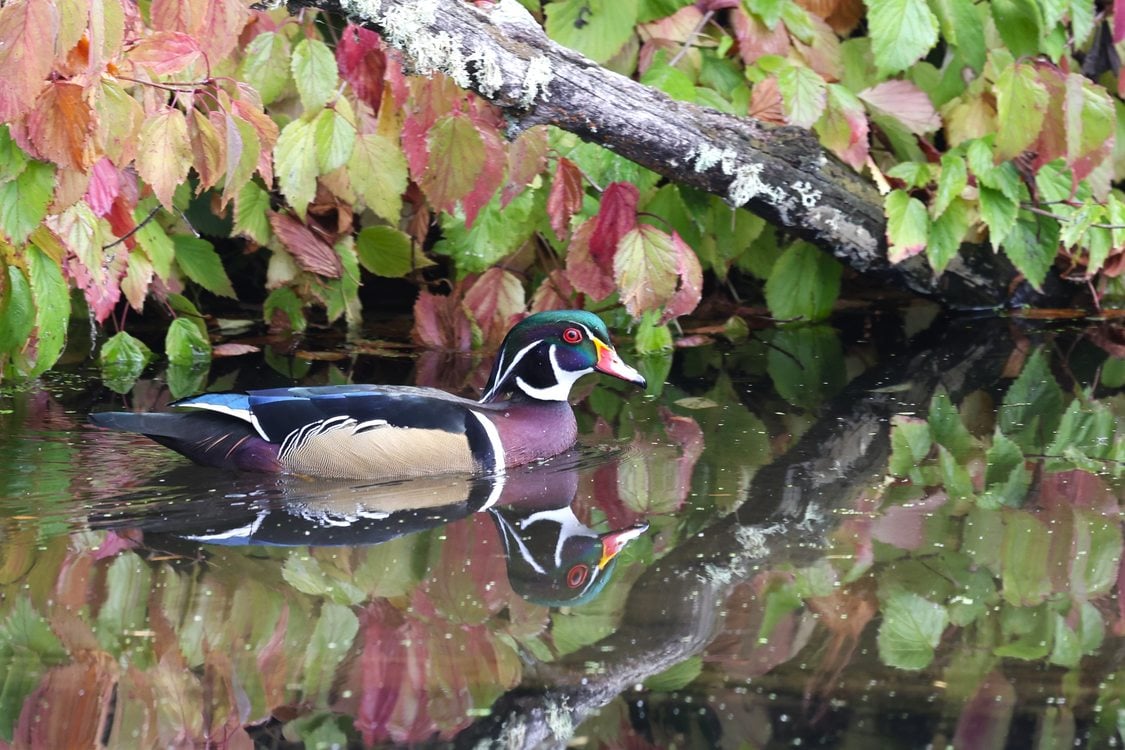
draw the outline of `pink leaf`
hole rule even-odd
[[[59,14],[55,3],[50,0],[27,0],[23,2],[6,3],[0,10],[0,70],[4,70],[4,82],[0,89],[0,122],[11,122],[29,110],[45,83],[54,61],[54,45],[59,23]]]
[[[1113,15],[1114,19],[1113,28],[1113,40],[1115,44],[1120,43],[1125,37],[1125,0],[1114,0],[1113,5]]]
[[[571,218],[581,208],[584,195],[582,173],[574,163],[565,158],[559,158],[547,201],[547,210],[552,228],[558,237],[564,238],[568,235]]]
[[[269,215],[269,223],[285,247],[294,257],[297,263],[306,271],[330,278],[340,278],[342,274],[342,265],[339,257],[330,246],[315,235],[309,227],[287,214],[272,212]]]
[[[575,291],[565,272],[560,269],[554,269],[544,281],[538,286],[533,295],[530,307],[530,312],[537,312],[572,308]]]
[[[911,132],[920,135],[941,128],[941,121],[928,95],[912,82],[904,80],[888,80],[858,93],[859,98],[874,108],[897,120]]]
[[[474,121],[478,126],[478,132],[484,147],[484,163],[477,174],[477,178],[468,194],[464,196],[461,202],[467,228],[471,227],[480,209],[487,205],[503,181],[506,161],[504,145],[497,130],[493,127],[484,126],[474,117]]]
[[[248,344],[231,343],[225,343],[213,347],[212,352],[213,356],[218,357],[225,357],[238,356],[251,353],[256,353],[260,351],[260,347]]]
[[[414,325],[411,333],[414,340],[427,347],[465,351],[472,348],[472,331],[469,322],[462,309],[462,292],[456,288],[449,296],[435,295],[427,291],[422,291],[415,303],[413,311]]]
[[[358,98],[369,105],[373,112],[377,115],[382,100],[387,63],[378,34],[365,28],[349,24],[345,29],[336,48],[337,62],[341,77],[349,83]]]
[[[747,66],[754,64],[759,58],[768,55],[786,56],[790,48],[789,38],[785,25],[780,23],[771,31],[766,25],[740,7],[733,9],[731,16],[740,56]]]
[[[92,168],[85,196],[86,201],[97,216],[105,216],[110,210],[114,201],[120,192],[120,183],[117,170],[111,161],[103,156]]]
[[[593,231],[589,239],[589,249],[591,257],[598,263],[607,269],[611,266],[620,239],[637,225],[636,209],[639,198],[639,191],[635,185],[625,182],[614,182],[607,186],[602,196],[599,212],[594,219]]]
[[[146,68],[156,75],[169,75],[182,71],[203,58],[203,53],[194,36],[178,31],[158,31],[141,40],[129,51],[128,56],[133,62]]]

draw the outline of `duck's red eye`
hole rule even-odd
[[[563,341],[569,344],[576,344],[582,341],[583,337],[582,332],[577,328],[571,327],[563,330],[562,337]]]
[[[568,571],[566,582],[568,587],[573,588],[577,588],[585,582],[589,570],[587,565],[583,564],[577,564]]]

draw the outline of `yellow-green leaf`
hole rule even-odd
[[[150,185],[162,204],[169,209],[173,208],[173,194],[178,186],[184,181],[191,163],[192,155],[186,119],[182,111],[170,107],[145,121],[141,128],[135,165],[139,174]]]
[[[275,151],[275,169],[281,191],[298,215],[303,219],[308,206],[316,192],[317,165],[315,129],[311,123],[302,119],[294,119],[281,131]]]
[[[318,110],[332,97],[339,84],[339,77],[335,58],[332,52],[325,43],[317,39],[305,38],[298,42],[292,52],[291,69],[302,103],[307,111]]]

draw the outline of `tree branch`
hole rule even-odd
[[[501,0],[485,11],[461,0],[290,0],[290,10],[307,7],[342,13],[351,21],[379,32],[417,74],[440,72],[504,110],[515,132],[539,124],[550,124],[605,147],[677,183],[723,197],[732,206],[745,207],[779,227],[817,245],[853,269],[891,285],[957,307],[990,307],[1008,303],[1016,273],[1007,261],[986,250],[955,258],[941,278],[935,278],[926,260],[919,255],[895,265],[887,261],[882,198],[872,184],[819,145],[810,132],[797,127],[776,127],[675,100],[659,91],[601,67],[577,53],[552,42],[528,12],[515,0]]]

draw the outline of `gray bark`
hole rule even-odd
[[[608,70],[550,40],[528,12],[514,0],[502,0],[486,10],[460,0],[290,0],[289,9],[314,8],[341,13],[351,21],[377,31],[389,45],[399,51],[410,70],[419,74],[442,73],[503,109],[515,131],[548,123],[609,149],[677,183],[715,194],[820,247],[854,270],[895,287],[959,308],[983,308],[1036,301],[1029,288],[1012,287],[1017,275],[1007,260],[979,247],[955,259],[940,278],[936,278],[921,255],[894,265],[887,260],[882,198],[872,184],[825,149],[803,128],[773,126],[672,99],[659,91]]]

